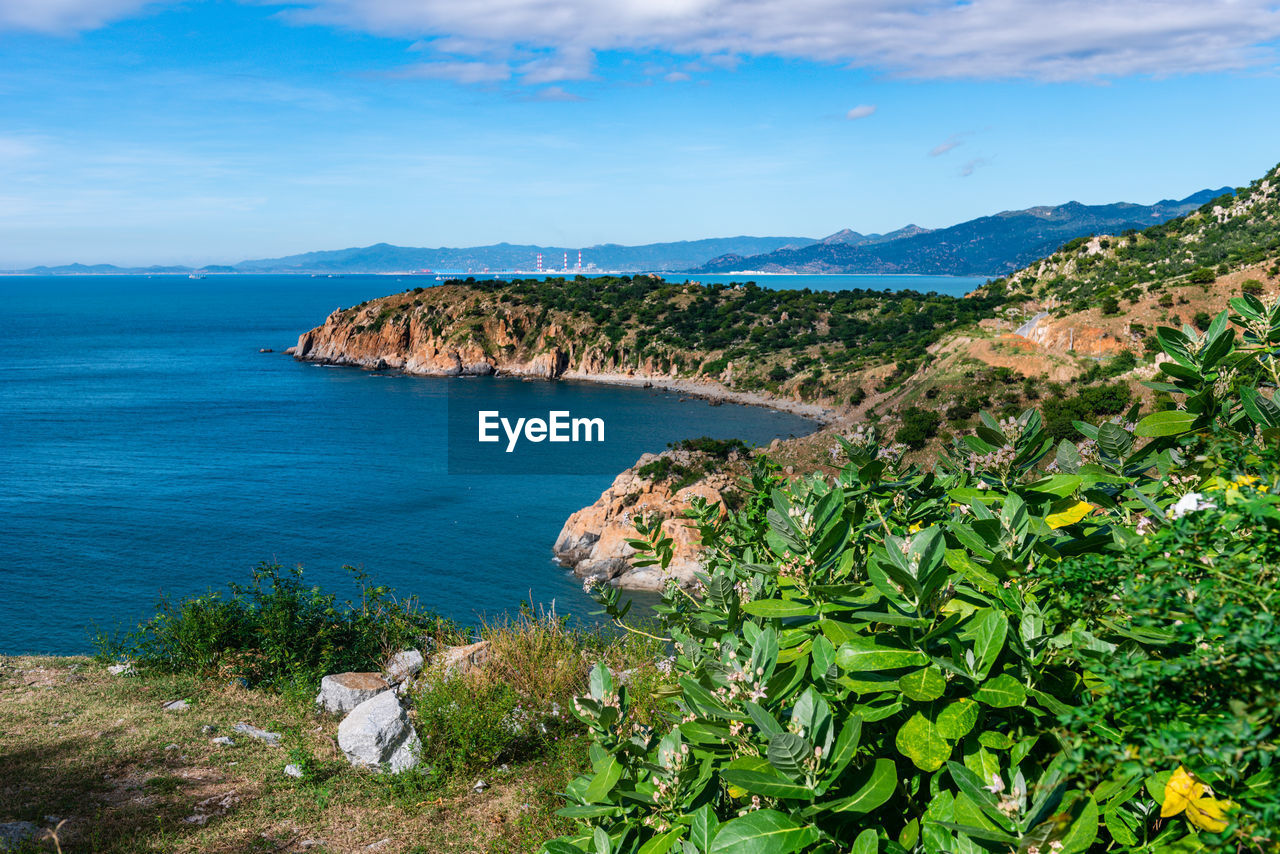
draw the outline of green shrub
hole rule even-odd
[[[253,570],[249,584],[230,584],[228,592],[217,591],[178,601],[162,600],[156,615],[122,638],[98,637],[100,658],[132,657],[140,666],[166,671],[243,679],[252,685],[280,688],[290,685],[308,689],[315,687],[323,675],[336,672],[379,670],[388,655],[400,649],[456,641],[460,636],[454,624],[408,601],[397,600],[390,588],[367,585],[365,576],[352,571],[361,591],[358,601],[339,602],[336,595],[304,584],[301,567],[285,571],[278,565],[263,563]]]
[[[1280,842],[1274,757],[1280,722],[1275,604],[1280,596],[1275,569],[1280,552],[1280,404],[1260,392],[1252,377],[1280,378],[1269,356],[1280,344],[1280,305],[1246,297],[1231,302],[1242,343],[1222,311],[1203,334],[1161,327],[1156,336],[1172,361],[1161,364],[1158,389],[1181,402],[1177,410],[1075,425],[1083,441],[1055,440],[1034,410],[1000,422],[988,415],[930,471],[921,471],[865,428],[841,444],[848,463],[834,481],[820,475],[787,482],[761,468],[746,493],[744,510],[729,514],[697,501],[687,515],[706,547],[699,597],[670,584],[657,611],[676,654],[674,672],[660,694],[669,699],[670,722],[650,730],[631,719],[631,692],[599,664],[574,711],[591,730],[590,769],[567,787],[564,815],[580,821],[578,832],[545,844],[548,853],[779,854],[828,852],[1081,854],[1087,852],[1275,851]],[[656,522],[637,525],[645,561],[667,565],[673,544]],[[597,600],[620,625],[628,607],[615,588],[602,588]]]

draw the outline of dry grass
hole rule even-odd
[[[552,814],[561,804],[556,794],[578,769],[586,745],[577,738],[567,738],[536,760],[483,774],[492,787],[477,795],[464,784],[433,788],[422,776],[392,780],[354,771],[339,755],[334,738],[336,721],[315,716],[304,697],[290,698],[182,676],[113,676],[88,658],[0,658],[0,821],[28,820],[48,829],[60,823],[61,849],[67,852],[420,852],[534,852],[541,840],[565,831],[566,823]],[[238,720],[284,734],[282,747],[271,747],[230,731]],[[303,781],[284,776],[283,767],[302,760],[310,770]],[[191,709],[178,713],[162,711],[164,701],[189,698]],[[237,745],[226,748],[212,743],[214,735],[231,735]],[[200,731],[205,724],[218,728],[213,735]],[[33,850],[54,850],[47,840]],[[204,824],[187,819],[209,815]]]

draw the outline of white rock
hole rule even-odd
[[[391,686],[377,673],[361,673],[351,672],[326,676],[322,680],[319,693],[316,698],[316,702],[323,711],[335,714],[345,714],[367,700],[385,691]]]
[[[107,667],[108,672],[117,676],[128,676],[133,675],[137,672],[132,662],[126,662],[112,665]]]
[[[171,701],[164,704],[163,710],[169,712],[182,712],[188,710],[189,706],[189,702],[184,699],[178,699],[180,700]]]
[[[304,775],[303,769],[297,764],[291,763],[285,766],[283,770],[285,775],[294,778],[302,778]]]
[[[489,788],[489,784],[483,779],[479,779],[472,785],[472,790],[477,793],[480,793]]]
[[[235,745],[235,742],[229,736],[221,736],[216,738],[212,739],[212,743],[230,747]]]
[[[353,765],[397,773],[411,768],[418,764],[421,743],[394,691],[387,690],[355,707],[340,724],[338,730],[338,744]]]
[[[171,743],[165,747],[165,751],[175,751],[180,750],[180,746],[175,743]]]
[[[271,732],[241,722],[236,724],[232,727],[233,731],[238,732],[273,746],[279,746],[282,735]]]
[[[425,660],[422,652],[416,649],[410,649],[398,653],[391,658],[384,670],[383,677],[389,684],[398,685],[405,683],[414,678],[424,668]]]

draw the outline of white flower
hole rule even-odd
[[[1204,498],[1200,492],[1189,492],[1180,498],[1169,511],[1170,516],[1175,519],[1180,518],[1191,512],[1215,508],[1217,506]]]
[[[982,788],[994,794],[1002,792],[1004,789],[1004,782],[998,774],[992,773],[991,776],[991,784]]]

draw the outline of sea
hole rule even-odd
[[[816,429],[807,418],[763,408],[711,403],[660,390],[569,382],[528,382],[513,378],[427,378],[300,363],[280,352],[337,308],[431,282],[424,277],[178,276],[0,277],[4,324],[0,350],[0,653],[90,653],[96,633],[125,630],[151,615],[162,597],[181,598],[246,580],[260,561],[304,567],[305,579],[351,598],[360,595],[349,566],[461,623],[500,619],[528,601],[585,623],[595,607],[573,575],[552,561],[551,546],[568,515],[596,500],[618,471],[680,439],[708,435],[760,444]],[[450,474],[447,405],[461,382],[469,397],[490,395],[600,417],[609,426],[608,463],[583,474],[567,459],[561,471]],[[961,295],[982,279],[856,276],[698,276],[693,281],[756,281],[765,287],[909,289]]]

